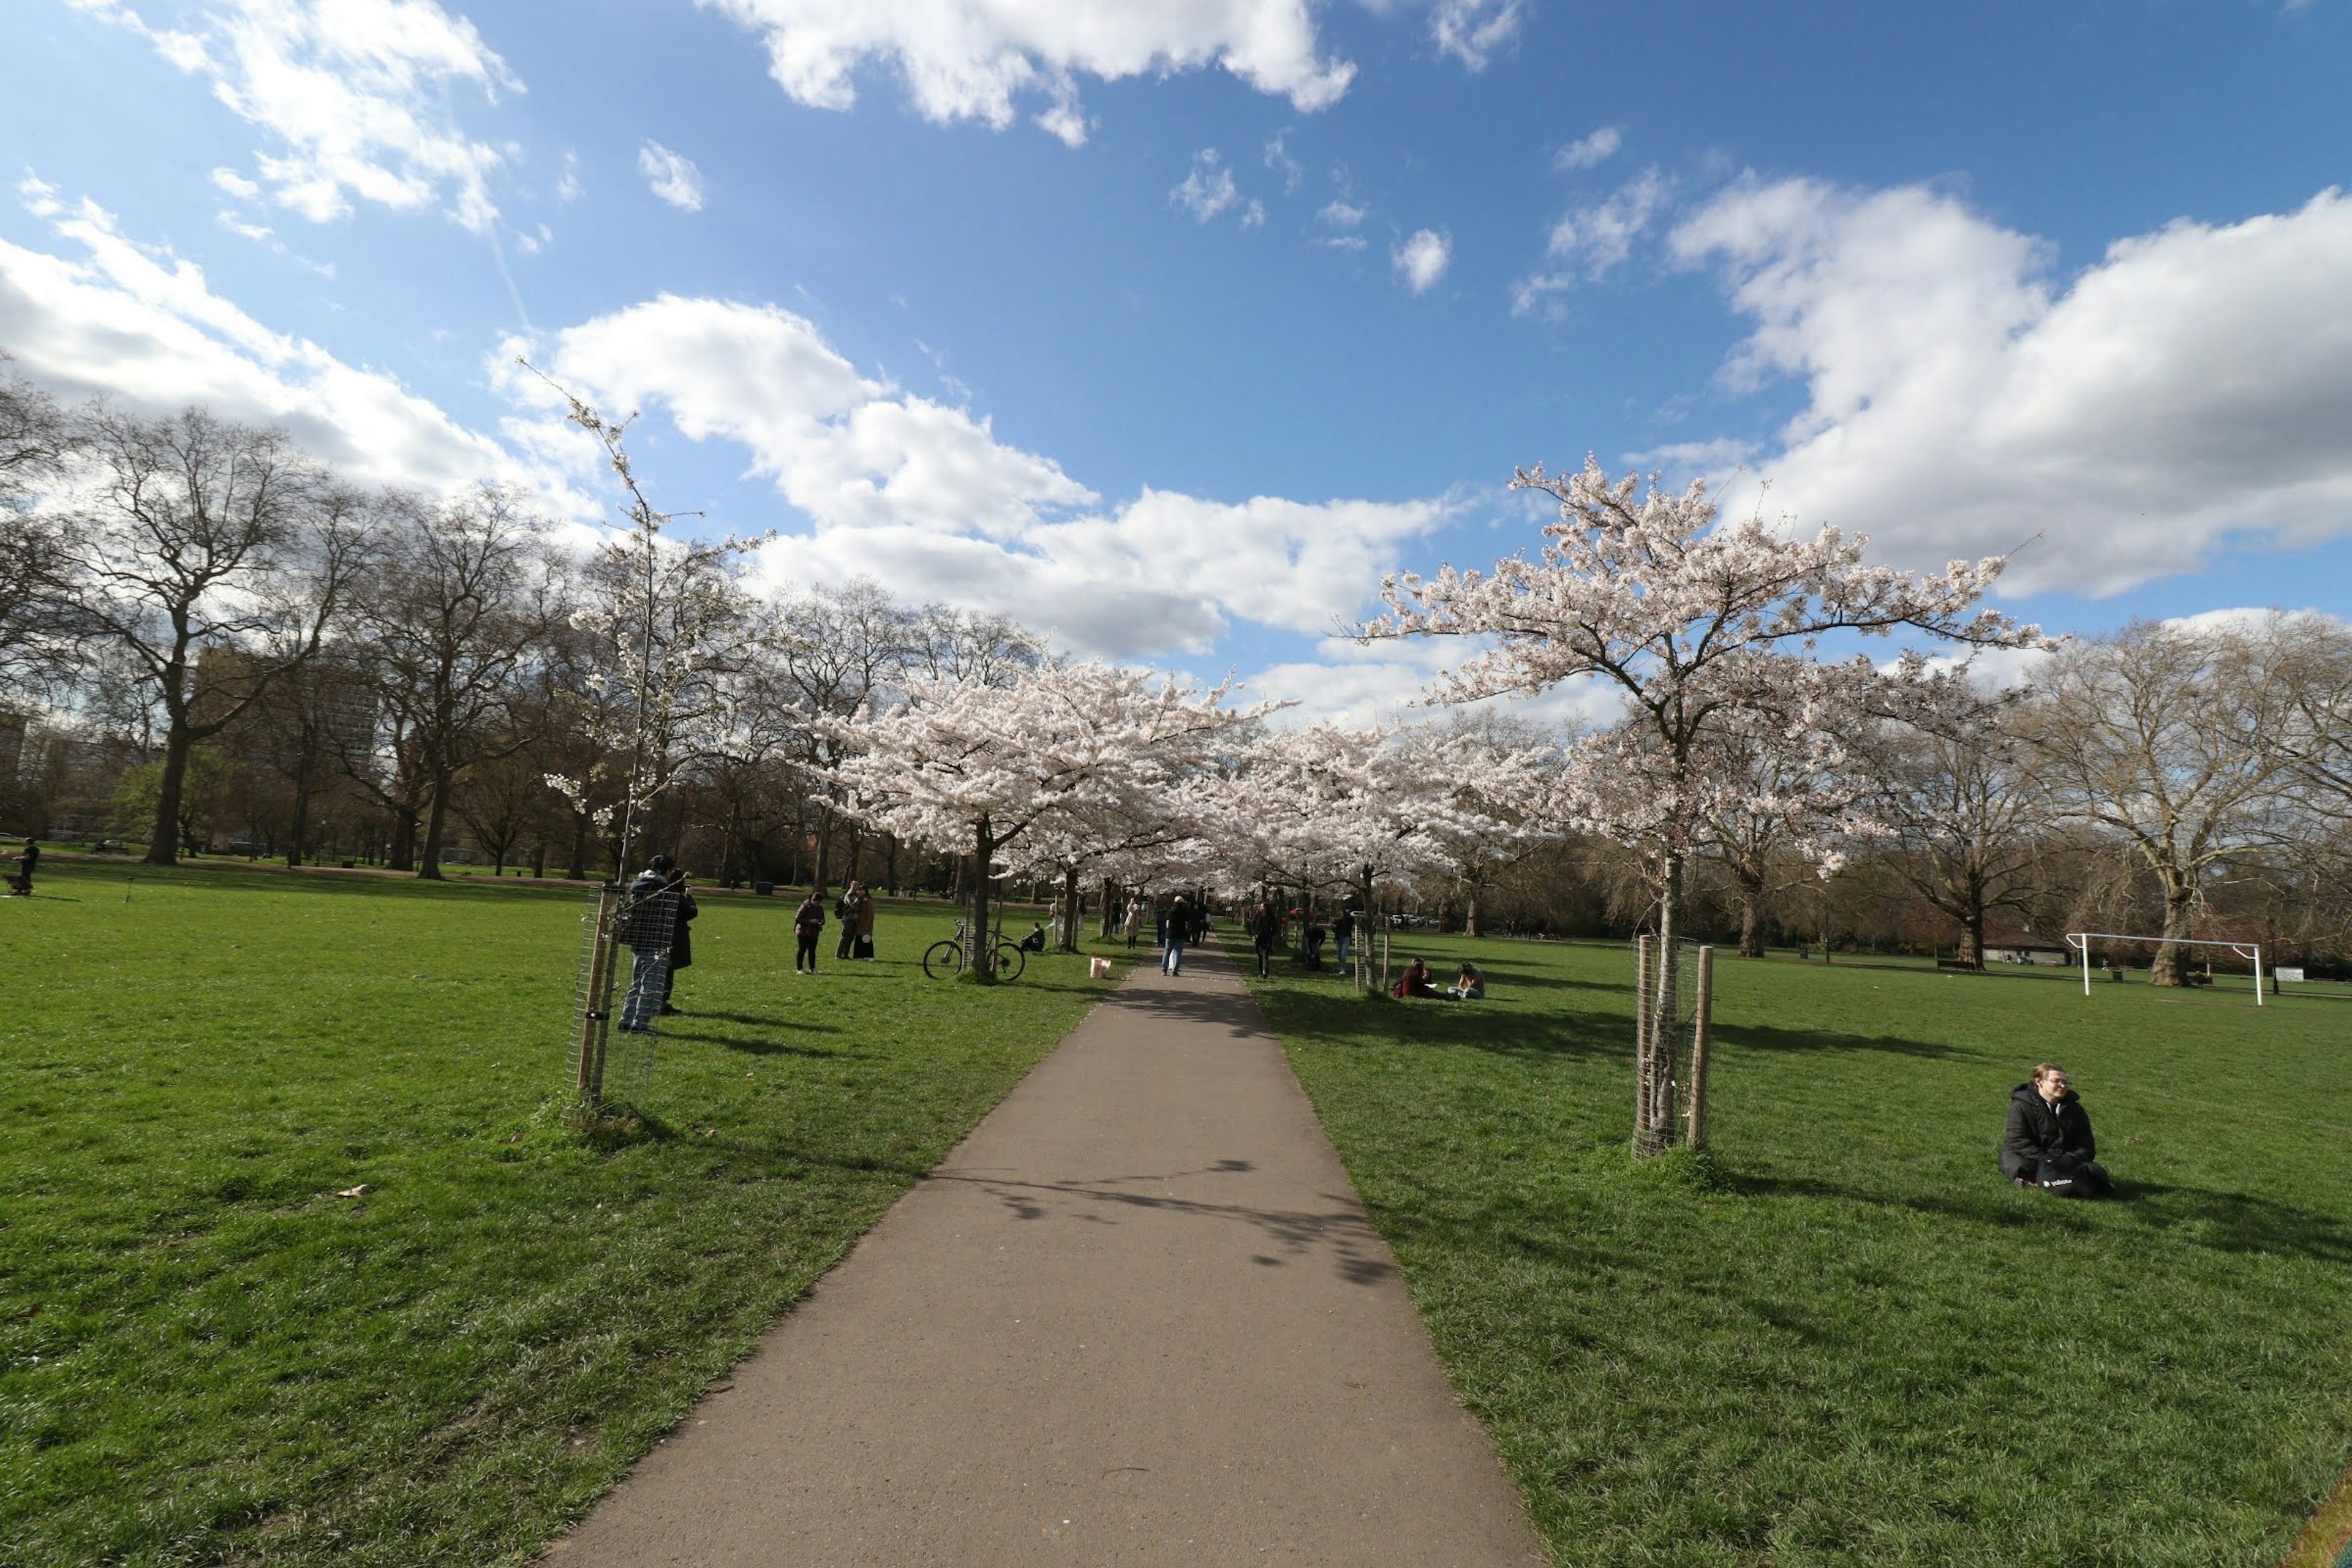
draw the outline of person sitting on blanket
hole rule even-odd
[[[1434,997],[1441,994],[1434,986],[1431,972],[1423,960],[1415,955],[1392,988],[1392,994],[1399,998],[1422,997]]]
[[[2060,1195],[2087,1198],[2101,1196],[2112,1190],[2111,1177],[2095,1161],[2095,1142],[2089,1119],[2063,1068],[2044,1062],[2034,1068],[2031,1079],[2013,1089],[1999,1159],[2001,1171],[2018,1185],[2037,1187]]]
[[[1033,931],[1023,938],[1017,945],[1025,952],[1042,953],[1046,950],[1048,940],[1044,925],[1033,922]]]
[[[1461,1001],[1484,999],[1486,994],[1483,976],[1475,965],[1465,960],[1461,965],[1454,984],[1446,994],[1453,999]]]

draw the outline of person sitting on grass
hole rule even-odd
[[[1486,993],[1483,975],[1472,963],[1465,961],[1460,967],[1455,983],[1446,994],[1457,1001],[1484,999]]]
[[[1410,960],[1409,964],[1392,988],[1392,994],[1400,999],[1414,997],[1435,997],[1442,994],[1435,988],[1431,972],[1423,958],[1416,956]]]
[[[2000,1158],[2000,1169],[2019,1186],[2034,1186],[2059,1195],[2082,1198],[2100,1197],[2113,1189],[2110,1176],[2095,1161],[2095,1142],[2089,1119],[2063,1068],[2044,1062],[2034,1068],[2031,1079],[2013,1089]]]

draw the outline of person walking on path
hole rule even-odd
[[[677,900],[669,962],[662,983],[659,1013],[665,1016],[675,1015],[678,1010],[670,1002],[677,972],[693,964],[690,923],[698,915],[698,905],[688,887],[683,870],[673,868],[669,874],[669,885]]]
[[[671,949],[675,935],[677,892],[669,879],[674,865],[669,857],[657,854],[627,889],[615,934],[619,943],[628,948],[633,955],[632,971],[619,1026],[624,1033],[652,1032],[667,990]]]
[[[819,893],[813,889],[796,910],[793,924],[796,943],[795,973],[815,973],[817,966],[817,947],[821,932],[825,922],[825,914]]]
[[[34,889],[34,880],[41,856],[40,847],[36,838],[27,835],[19,857],[20,871],[15,879],[11,896],[31,897]]]
[[[1252,924],[1252,932],[1259,978],[1267,978],[1270,974],[1271,956],[1280,936],[1281,920],[1271,902],[1262,901],[1257,907]]]
[[[1127,906],[1124,921],[1124,933],[1126,946],[1131,949],[1137,945],[1142,919],[1143,901],[1139,895],[1129,899]]]
[[[1182,954],[1191,928],[1192,912],[1185,899],[1180,894],[1167,910],[1162,925],[1162,973],[1169,975],[1181,975]]]

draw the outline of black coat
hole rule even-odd
[[[2031,1080],[2013,1089],[2000,1159],[2004,1176],[2033,1178],[2042,1160],[2063,1157],[2086,1162],[2095,1159],[2095,1142],[2090,1121],[2075,1092],[2069,1089],[2055,1107],[2045,1101]]]
[[[640,874],[629,886],[615,930],[617,942],[639,953],[657,952],[668,948],[675,940],[679,890],[656,872]]]
[[[689,966],[693,963],[690,924],[698,915],[698,907],[693,894],[680,884],[673,884],[678,900],[673,931],[671,966],[673,971]]]
[[[1258,913],[1253,924],[1253,937],[1255,947],[1270,951],[1277,942],[1281,925],[1281,918],[1270,909]]]

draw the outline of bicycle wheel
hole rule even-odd
[[[941,940],[926,950],[923,959],[923,968],[927,977],[937,978],[953,976],[963,969],[963,954],[960,944],[952,940]]]
[[[997,977],[1001,982],[1018,979],[1025,967],[1025,952],[1015,943],[1005,942],[1000,943],[996,951],[998,963]]]

